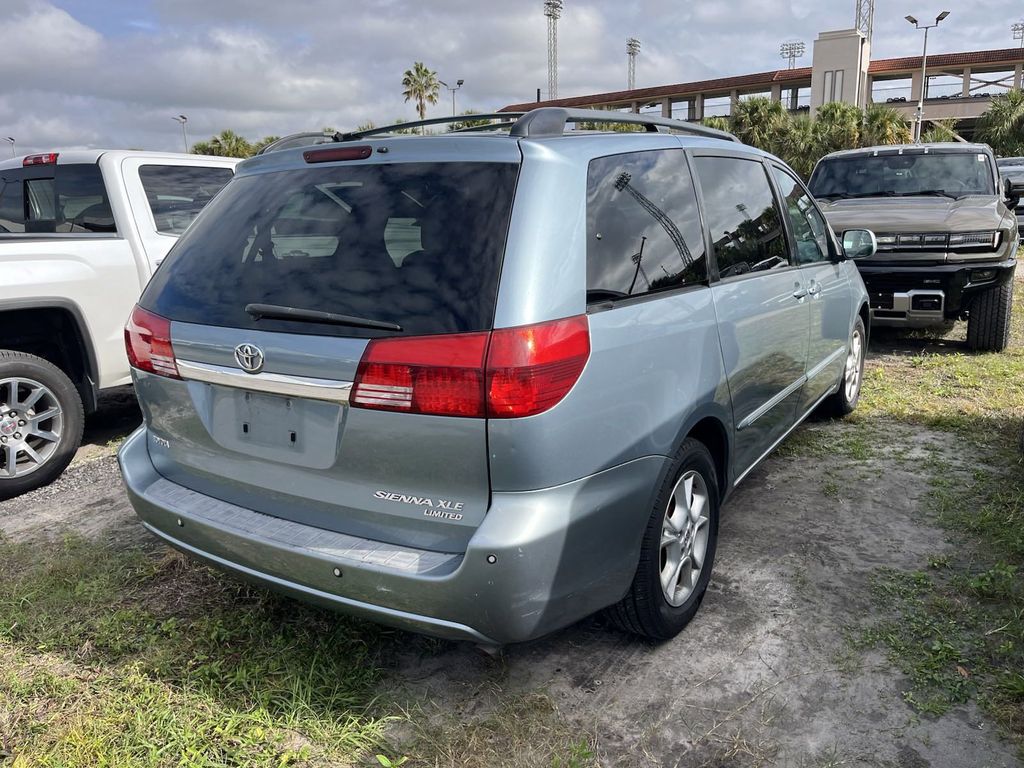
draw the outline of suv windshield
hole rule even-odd
[[[821,198],[932,195],[946,195],[952,197],[995,194],[992,169],[987,154],[975,152],[932,152],[927,154],[914,152],[901,154],[855,155],[823,159],[817,166],[810,181],[812,195]]]
[[[141,306],[172,320],[211,325],[297,333],[367,337],[381,334],[379,330],[246,313],[247,304],[266,304],[312,312],[352,316],[400,326],[405,334],[455,333],[488,329],[492,323],[497,285],[519,165],[507,163],[400,163],[353,166],[334,166],[259,174],[234,179],[208,205],[171,251],[144,294]]]

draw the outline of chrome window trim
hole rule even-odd
[[[255,374],[246,373],[240,369],[177,359],[177,369],[183,379],[276,395],[324,401],[348,405],[353,382],[263,372]]]

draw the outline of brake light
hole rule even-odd
[[[548,410],[559,402],[576,383],[587,361],[590,351],[588,320],[585,315],[526,327],[495,330],[492,335],[487,364],[488,416],[494,418],[511,418],[529,416]]]
[[[585,366],[590,351],[588,322],[585,315],[531,326],[476,333],[370,340],[358,367],[350,402],[353,407],[446,416],[511,418],[535,415],[553,407],[570,391]]]
[[[60,153],[45,153],[25,156],[23,162],[23,166],[28,166],[48,164],[56,164],[59,154]]]
[[[180,378],[177,368],[170,337],[170,321],[136,306],[125,328],[125,342],[130,365],[138,370],[173,378]]]
[[[303,154],[304,161],[308,163],[316,163],[367,159],[372,153],[371,146],[357,146],[355,147],[348,147],[306,150]]]

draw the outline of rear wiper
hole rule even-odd
[[[285,320],[299,322],[319,323],[391,331],[403,331],[402,327],[395,323],[314,310],[283,306],[255,303],[245,305],[245,312],[258,321],[263,318]]]

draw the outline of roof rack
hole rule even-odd
[[[564,135],[566,123],[624,123],[644,126],[647,132],[659,132],[660,128],[716,139],[740,142],[733,134],[694,123],[654,116],[601,110],[541,107],[525,112],[505,112],[451,116],[399,123],[357,131],[329,133],[318,132],[300,133],[287,136],[263,148],[259,154],[293,147],[319,143],[351,141],[420,127],[486,120],[499,122],[456,129],[455,133],[476,132],[508,128],[512,137],[527,138],[550,138]]]
[[[614,112],[606,110],[572,109],[556,107],[541,107],[528,112],[519,119],[511,129],[511,135],[524,138],[539,138],[562,136],[567,122],[621,123],[643,125],[648,132],[658,132],[659,127],[710,138],[740,142],[733,134],[698,124],[667,118],[631,113]]]

